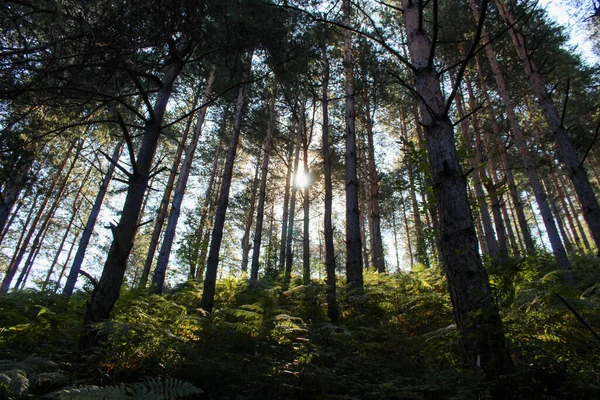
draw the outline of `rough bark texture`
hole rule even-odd
[[[68,297],[72,295],[87,249],[90,240],[104,199],[114,172],[115,166],[118,161],[121,150],[125,142],[124,140],[120,140],[115,147],[106,173],[101,184],[89,215],[83,232],[66,282],[62,294]]]
[[[7,223],[11,214],[14,205],[18,199],[22,189],[27,183],[29,173],[35,159],[34,154],[26,150],[25,149],[24,153],[12,169],[12,173],[9,175],[7,180],[3,182],[0,188],[0,232],[4,232],[7,227]],[[0,239],[0,243],[1,243],[3,236]]]
[[[303,190],[303,267],[303,284],[307,286],[310,282],[310,236],[309,238],[310,230],[309,226],[310,222],[310,197],[309,199],[310,188],[309,183]],[[303,174],[309,174],[308,159],[308,149],[310,140],[308,136],[308,130],[306,125],[305,112],[305,108],[303,105],[302,110],[302,127],[303,133],[302,137],[303,145]]]
[[[546,120],[552,131],[563,162],[566,167],[569,176],[572,182],[579,201],[582,206],[583,214],[592,234],[596,247],[600,252],[600,207],[587,175],[586,171],[579,159],[566,129],[562,124],[562,120],[538,69],[535,63],[528,54],[525,39],[515,26],[515,19],[504,0],[493,0],[507,26],[511,27],[509,31],[512,41],[531,83],[536,95],[539,106]]]
[[[113,308],[119,296],[128,260],[138,226],[138,222],[148,183],[154,157],[161,131],[162,124],[167,105],[172,93],[173,85],[183,65],[183,61],[178,55],[173,55],[168,66],[157,94],[155,105],[149,112],[149,118],[145,126],[141,145],[134,165],[134,169],[129,178],[129,183],[127,193],[120,220],[117,225],[111,226],[113,240],[99,281],[92,294],[91,298],[87,303],[86,312],[84,318],[84,330],[80,342],[80,348],[85,349],[98,343],[101,338],[97,336],[98,332],[93,328],[93,324],[108,319]]]
[[[348,29],[344,29],[344,79],[346,99],[345,128],[346,140],[345,165],[346,177],[346,272],[347,284],[350,290],[363,291],[363,258],[361,252],[362,245],[360,223],[359,187],[357,176],[357,162],[355,120],[354,87],[352,45],[352,32]],[[349,0],[343,0],[344,26],[350,26],[351,4]]]
[[[214,227],[212,233],[210,248],[207,261],[206,270],[206,275],[204,281],[203,292],[200,307],[211,313],[214,305],[215,289],[219,260],[219,256],[226,214],[227,209],[229,202],[229,194],[232,180],[234,164],[240,135],[245,102],[245,85],[240,87],[236,103],[236,108],[232,134],[222,178],[221,187],[218,204],[215,216]],[[250,75],[252,56],[251,51],[247,61],[248,65],[247,75]]]
[[[419,3],[408,0],[401,0],[408,45],[415,78],[415,89],[420,98],[421,122],[424,127],[434,190],[438,206],[441,241],[440,246],[440,255],[447,279],[463,352],[469,366],[477,371],[480,367],[490,380],[513,371],[512,363],[504,342],[502,323],[489,284],[488,277],[477,250],[477,241],[468,200],[466,180],[459,163],[455,147],[453,127],[446,110],[446,106],[440,88],[439,76],[429,59],[432,52],[431,43],[422,25]]]
[[[208,106],[207,104],[211,96],[213,84],[215,79],[216,68],[213,64],[204,92],[202,100],[203,107],[199,111],[197,120],[191,140],[185,149],[185,156],[183,160],[176,184],[166,229],[164,235],[163,240],[153,278],[153,293],[162,293],[169,259],[184,196],[195,153],[202,131]]]
[[[294,139],[290,137],[288,149],[286,180],[283,203],[281,236],[278,263],[278,269],[280,272],[284,271],[285,266],[285,262],[287,239],[289,208],[291,185],[291,181],[293,169],[293,160],[292,158],[294,150]]]
[[[266,196],[266,186],[268,174],[270,155],[270,150],[274,125],[274,117],[275,113],[274,106],[275,96],[273,93],[269,105],[269,117],[267,133],[265,140],[263,161],[261,168],[261,175],[259,189],[259,196],[257,210],[256,225],[254,237],[252,260],[251,266],[250,281],[253,284],[257,282],[258,277],[260,254],[262,240],[264,217],[264,212]]]

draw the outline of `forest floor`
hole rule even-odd
[[[600,399],[600,341],[593,335],[600,331],[600,259],[581,253],[572,259],[579,285],[576,289],[562,285],[550,255],[540,254],[488,270],[502,314],[508,343],[518,373],[491,383],[463,368],[449,297],[440,269],[419,267],[396,275],[366,273],[364,294],[346,293],[341,284],[338,288],[340,319],[336,325],[328,321],[324,282],[315,282],[305,287],[296,280],[288,290],[283,290],[276,280],[264,280],[251,289],[244,279],[223,279],[217,286],[216,312],[206,316],[199,307],[202,286],[195,282],[184,283],[161,296],[124,288],[111,320],[98,326],[105,339],[101,347],[79,353],[78,341],[87,293],[79,292],[69,302],[54,293],[29,290],[0,297],[0,399],[136,398],[245,399],[488,399],[496,386],[508,388],[506,399]]]

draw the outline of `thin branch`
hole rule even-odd
[[[99,149],[98,151],[112,164],[127,176],[130,178],[131,178],[132,174],[128,171],[116,161],[113,160],[112,157],[107,154],[103,151]]]
[[[592,141],[588,147],[580,163],[580,167],[582,167],[587,157],[592,149],[598,138],[600,133],[600,121],[599,121],[596,127],[594,137]]]
[[[592,327],[584,317],[575,309],[573,305],[572,305],[563,297],[557,293],[553,292],[555,296],[557,296],[566,307],[570,310],[580,323],[582,323],[589,332],[599,341],[600,341],[600,336]]]
[[[138,174],[137,161],[136,163],[132,140],[128,130],[120,113],[117,112],[118,121],[121,128],[122,129],[128,150],[128,152],[133,171],[134,174]]]
[[[570,83],[570,79],[567,79],[565,97],[562,113],[560,125],[562,127],[564,127],[564,121],[566,114],[569,97]]]

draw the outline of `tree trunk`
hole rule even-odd
[[[363,260],[361,252],[360,219],[359,190],[357,175],[357,164],[355,118],[353,65],[352,46],[352,32],[348,29],[344,29],[344,78],[346,101],[345,126],[346,140],[345,166],[346,176],[346,270],[347,285],[350,290],[363,291]],[[342,6],[344,15],[343,22],[345,26],[350,26],[351,8],[350,0],[343,0]]]
[[[483,236],[488,254],[494,263],[499,261],[499,246],[492,226],[492,222],[483,187],[479,170],[481,169],[481,161],[478,155],[479,151],[477,142],[476,140],[474,152],[476,156],[469,158],[469,162],[472,172],[473,187],[479,210],[479,215],[482,226]],[[471,136],[469,133],[468,121],[463,107],[462,96],[457,95],[454,100],[457,108],[460,125],[464,141],[467,145],[472,142]],[[453,79],[451,80],[454,84]]]
[[[567,190],[565,182],[562,184],[557,180],[555,175],[552,175],[553,182],[559,193],[563,202],[563,204],[566,203],[565,210],[568,205],[568,208],[571,212],[572,218],[573,218],[585,247],[588,249],[591,249],[590,243],[589,243],[587,235],[579,219],[578,213],[575,208],[571,199],[567,192]]]
[[[506,237],[506,233],[500,208],[500,197],[497,192],[498,187],[495,182],[486,175],[483,159],[484,150],[486,146],[482,136],[483,131],[477,113],[477,103],[470,80],[468,75],[465,75],[465,82],[469,98],[469,106],[471,113],[471,118],[475,135],[475,155],[476,170],[480,181],[485,187],[488,192],[490,200],[497,240],[498,252],[498,261],[503,262],[508,259],[508,247]],[[493,153],[488,149],[486,153],[488,156],[488,160],[491,165],[496,165]]]
[[[469,366],[476,370],[481,369],[492,380],[515,369],[505,346],[503,329],[497,306],[492,295],[487,274],[477,251],[477,241],[467,194],[466,178],[461,170],[455,146],[453,127],[446,110],[446,105],[440,89],[439,75],[430,59],[433,54],[431,42],[422,28],[422,14],[418,3],[410,0],[401,0],[408,47],[415,76],[415,88],[420,100],[421,122],[425,130],[432,179],[438,207],[441,242],[440,253],[449,288],[462,349]]]
[[[241,242],[242,257],[241,270],[244,274],[247,272],[249,260],[249,253],[252,246],[250,241],[251,231],[254,219],[254,215],[256,204],[256,198],[257,188],[259,184],[258,177],[261,165],[261,155],[259,152],[256,162],[254,176],[249,185],[250,187],[250,194],[248,214],[247,214],[245,223],[244,232]]]
[[[56,287],[55,285],[54,294],[55,292],[56,294],[60,287],[62,279],[65,273],[67,266],[70,262],[72,253],[78,240],[79,234],[76,234],[73,239],[69,248],[65,262],[63,264],[57,280]]]
[[[172,193],[175,185],[175,180],[178,174],[181,161],[193,119],[195,113],[192,113],[187,120],[184,132],[177,147],[176,152],[165,188],[159,209],[157,214],[152,233],[149,246],[143,268],[138,287],[145,288],[147,284],[148,279],[156,251],[159,243],[165,220],[166,220]],[[191,109],[193,110],[197,107],[198,94],[195,94]]]
[[[287,235],[288,228],[289,210],[290,194],[292,182],[291,183],[293,163],[292,157],[294,152],[294,139],[290,137],[288,149],[286,180],[282,215],[282,225],[278,264],[278,269],[281,273],[284,271],[286,255]]]
[[[97,344],[100,339],[97,329],[92,325],[108,319],[119,296],[129,256],[138,227],[138,221],[148,185],[153,161],[161,131],[164,116],[173,88],[174,83],[183,66],[182,58],[174,54],[171,58],[157,94],[155,105],[148,110],[150,114],[145,126],[142,142],[130,176],[125,202],[122,209],[121,217],[117,225],[111,225],[113,240],[103,270],[101,277],[87,304],[84,320],[84,331],[80,340],[80,348],[85,349]]]
[[[269,118],[268,122],[267,135],[265,139],[264,152],[259,189],[259,196],[257,210],[256,225],[254,237],[252,260],[250,278],[250,283],[255,284],[258,278],[259,264],[263,232],[264,212],[266,196],[266,188],[270,157],[270,150],[275,121],[275,93],[273,93],[269,105]],[[269,262],[270,254],[267,254],[267,261]]]
[[[115,167],[118,162],[121,150],[125,142],[124,140],[120,140],[115,147],[109,163],[107,171],[101,184],[89,215],[78,246],[65,286],[62,292],[63,295],[68,297],[72,295],[86,252],[90,240],[105,196],[107,192],[110,182],[114,173]]]
[[[508,160],[506,148],[502,140],[499,127],[496,120],[486,85],[482,67],[478,60],[477,64],[480,80],[481,90],[486,95],[487,108],[496,142],[509,186],[509,191],[511,195],[520,229],[527,252],[531,254],[535,252],[535,247],[527,221],[525,216],[523,203],[517,191],[517,188],[510,164]],[[510,127],[511,132],[522,132],[508,92],[508,88],[494,50],[490,43],[485,48],[487,57],[490,63],[502,102],[505,106],[506,114]],[[474,0],[470,0],[474,15],[477,15],[477,7]],[[484,42],[489,43],[489,38],[484,28],[482,36]]]
[[[545,180],[544,183],[546,191],[549,197],[549,203],[551,207],[552,212],[561,236],[562,238],[563,244],[568,253],[572,253],[574,249],[572,243],[564,225],[564,221],[555,200],[556,199],[552,192],[547,180]]]
[[[379,208],[379,177],[376,167],[373,132],[373,121],[368,92],[368,86],[366,76],[363,76],[363,100],[365,109],[364,114],[366,128],[367,142],[367,152],[366,163],[368,171],[368,183],[369,221],[371,248],[371,260],[374,268],[380,273],[385,273],[385,264],[383,244],[381,232],[381,218]]]
[[[41,288],[43,292],[49,282],[64,246],[66,242],[68,236],[71,232],[71,229],[77,215],[81,207],[81,203],[78,203],[79,199],[84,188],[87,184],[87,182],[93,168],[94,167],[89,168],[78,189],[74,198],[72,207],[71,212],[71,216],[68,223],[58,248],[51,264],[49,268],[44,282]]]
[[[167,224],[164,235],[163,240],[153,278],[153,293],[162,293],[165,279],[166,271],[171,251],[183,199],[196,149],[202,132],[202,128],[205,120],[208,104],[212,91],[213,84],[215,79],[216,67],[217,66],[213,65],[204,92],[202,102],[203,106],[200,110],[191,140],[185,149],[185,156],[181,166],[177,181]]]
[[[407,246],[407,250],[408,250],[411,267],[414,265],[415,261],[414,254],[412,248],[412,242],[411,240],[408,220],[406,208],[406,199],[402,198],[402,205],[403,217],[406,235]]]
[[[206,276],[204,282],[202,297],[200,306],[207,312],[211,313],[214,305],[215,290],[218,268],[220,250],[227,208],[229,201],[229,194],[232,180],[234,164],[238,145],[245,103],[245,85],[242,85],[239,90],[236,105],[235,116],[233,126],[233,131],[224,169],[219,198],[218,207],[216,212],[214,225],[206,269]],[[252,63],[252,50],[248,55],[247,63],[248,63],[247,77],[249,77]]]
[[[17,271],[33,235],[43,215],[47,205],[51,198],[56,187],[60,182],[64,182],[63,171],[71,155],[73,149],[74,149],[77,142],[73,141],[70,146],[61,164],[53,181],[28,230],[20,247],[16,251],[7,269],[4,279],[0,288],[0,294],[7,294],[13,279]]]
[[[496,6],[506,25],[510,27],[509,32],[516,50],[532,85],[542,112],[553,133],[564,164],[566,168],[582,208],[584,217],[590,229],[596,247],[600,252],[600,206],[590,183],[585,169],[579,159],[566,129],[563,125],[557,109],[546,87],[539,71],[535,63],[528,54],[524,37],[514,26],[516,22],[512,14],[506,5],[504,0],[494,0]]]
[[[286,238],[285,268],[283,281],[284,287],[288,286],[291,280],[291,276],[293,257],[293,237],[296,199],[297,195],[297,185],[293,182],[290,181],[291,189],[291,193]],[[292,121],[292,133],[297,129],[296,134],[296,141],[294,147],[295,150],[293,172],[294,181],[298,174],[298,170],[300,146],[301,130],[297,123],[295,117]]]
[[[211,196],[207,217],[206,225],[209,227],[214,226],[215,216],[215,210],[217,206],[222,185],[224,168],[221,168],[217,177],[217,183],[214,192]],[[211,229],[206,229],[204,233],[204,237],[202,241],[202,246],[200,250],[200,254],[198,260],[197,280],[202,282],[206,266],[206,260],[208,253],[208,248],[210,240]]]
[[[6,181],[2,183],[0,190],[0,232],[4,232],[8,226],[7,223],[11,214],[14,205],[18,199],[22,189],[27,183],[28,179],[28,175],[35,159],[34,154],[26,150],[13,168],[12,172]],[[0,237],[0,244],[2,239],[4,236]]]
[[[326,288],[327,310],[328,317],[332,322],[336,322],[339,318],[339,311],[337,302],[336,285],[336,258],[334,245],[332,217],[332,204],[333,198],[331,168],[332,170],[329,130],[329,115],[328,110],[329,100],[328,96],[330,73],[330,64],[325,44],[322,44],[321,51],[324,68],[323,75],[321,98],[322,102],[322,150],[325,197],[324,202],[324,230],[325,250]]]
[[[310,282],[310,249],[309,224],[310,200],[309,196],[310,190],[310,184],[307,184],[303,191],[303,246],[303,284],[307,286]],[[306,116],[304,104],[301,108],[302,116],[301,120],[303,133],[302,137],[303,145],[303,174],[309,175],[308,162],[308,148],[310,143],[310,139],[308,136],[308,131],[306,123]]]

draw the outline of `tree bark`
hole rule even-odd
[[[249,253],[252,246],[250,241],[251,231],[254,219],[254,214],[256,206],[257,188],[259,185],[258,177],[261,165],[261,154],[259,153],[255,167],[254,176],[249,185],[250,187],[250,194],[248,214],[247,214],[245,223],[244,232],[241,242],[242,257],[241,270],[244,274],[247,272],[249,261]],[[259,149],[260,152],[263,149]]]
[[[50,280],[52,274],[60,256],[69,234],[71,233],[71,229],[76,217],[79,212],[82,203],[78,203],[80,197],[92,171],[93,167],[90,167],[86,173],[85,177],[83,178],[74,198],[73,203],[71,210],[71,215],[68,223],[58,248],[56,252],[52,262],[48,270],[46,277],[42,286],[41,290],[44,291]]]
[[[293,239],[294,225],[297,191],[297,186],[294,182],[290,182],[291,188],[291,193],[289,211],[289,215],[287,227],[286,240],[285,268],[283,281],[284,287],[288,286],[291,280],[291,275],[293,259]],[[293,116],[292,123],[292,133],[297,129],[296,134],[296,141],[294,147],[295,150],[293,172],[294,181],[298,174],[298,170],[300,146],[301,130],[299,126],[297,126],[298,122]]]
[[[345,123],[346,145],[345,161],[346,181],[346,274],[348,289],[356,291],[363,291],[363,258],[361,252],[362,245],[360,233],[360,221],[359,186],[357,176],[357,162],[355,120],[354,87],[352,45],[352,32],[348,29],[344,29],[344,78],[346,101]],[[351,8],[350,0],[343,0],[342,6],[344,15],[343,22],[345,26],[350,26]]]
[[[105,196],[106,194],[123,146],[126,141],[120,140],[115,147],[112,154],[107,171],[100,186],[81,237],[79,243],[65,286],[62,292],[63,295],[68,297],[72,295],[86,252],[90,240]]]
[[[309,225],[310,221],[309,217],[310,207],[310,200],[309,196],[310,192],[310,184],[307,184],[303,191],[303,269],[303,284],[307,286],[310,282],[310,240],[309,233],[310,235]],[[302,116],[301,120],[303,133],[302,137],[303,145],[303,174],[309,175],[308,158],[308,148],[310,144],[310,139],[308,136],[308,131],[306,123],[306,115],[304,103],[301,108]]]
[[[153,293],[162,293],[170,254],[185,192],[195,153],[202,131],[208,107],[208,103],[211,96],[217,67],[213,64],[203,95],[202,102],[203,106],[199,111],[198,117],[191,140],[185,149],[185,156],[183,160],[176,184],[166,229],[164,235],[163,240],[153,278]]]
[[[291,181],[292,175],[293,161],[292,157],[294,152],[294,139],[290,137],[288,149],[287,167],[283,206],[282,217],[282,225],[278,264],[278,270],[283,273],[285,266],[287,239],[288,226],[289,212],[290,194],[292,182]]]
[[[324,202],[324,229],[325,251],[326,287],[327,313],[330,321],[335,322],[339,319],[339,311],[337,302],[336,283],[336,259],[333,234],[334,230],[332,222],[332,206],[333,198],[331,168],[332,170],[329,130],[329,115],[328,111],[329,101],[328,95],[330,74],[330,64],[327,52],[326,46],[323,42],[321,49],[322,58],[324,67],[323,76],[321,97],[322,107],[322,150],[325,197]]]
[[[46,206],[52,197],[55,189],[59,182],[64,182],[63,172],[66,165],[77,142],[72,141],[66,155],[58,168],[57,173],[52,183],[29,228],[20,246],[16,251],[8,267],[0,289],[0,294],[7,294],[13,279],[17,271],[33,235],[46,210]],[[25,226],[23,230],[25,231]]]
[[[207,312],[212,312],[214,305],[215,290],[218,268],[220,250],[227,208],[229,203],[229,194],[233,175],[233,171],[241,128],[245,103],[245,85],[241,85],[236,102],[236,108],[232,136],[226,159],[226,163],[224,168],[218,205],[215,216],[215,220],[207,263],[202,297],[200,306]],[[246,74],[249,78],[252,62],[252,52],[250,50],[247,61],[248,65]]]
[[[7,227],[7,223],[8,221],[14,206],[18,199],[22,189],[27,183],[29,174],[35,158],[33,154],[29,151],[25,150],[24,153],[17,162],[17,164],[13,167],[12,172],[6,181],[2,183],[0,190],[0,232],[4,232]],[[4,236],[0,237],[0,244]]]
[[[152,233],[149,246],[143,268],[138,287],[145,288],[147,284],[148,279],[156,251],[167,215],[169,209],[169,205],[175,184],[175,180],[178,174],[181,161],[193,119],[195,113],[192,113],[187,120],[184,132],[177,147],[176,152],[165,188],[159,209],[157,214]],[[197,107],[198,94],[195,94],[191,109],[193,110]]]
[[[91,298],[87,303],[83,326],[84,330],[80,340],[80,348],[85,349],[97,344],[100,339],[97,329],[92,325],[108,319],[119,296],[129,256],[138,227],[138,221],[150,177],[151,170],[167,106],[170,99],[174,84],[183,66],[184,62],[179,51],[174,51],[172,55],[158,91],[154,106],[148,110],[150,114],[145,126],[142,142],[130,176],[126,198],[118,224],[111,226],[113,240],[99,281],[92,294]]]
[[[255,284],[258,279],[259,263],[263,232],[264,212],[266,196],[266,188],[270,157],[270,150],[275,121],[275,93],[273,93],[269,103],[269,118],[268,122],[267,135],[265,139],[263,162],[261,168],[261,175],[259,189],[259,196],[257,210],[256,225],[254,237],[252,260],[250,278],[250,283]]]
[[[596,248],[600,252],[600,207],[585,170],[573,146],[567,131],[563,125],[562,120],[550,95],[535,63],[527,53],[525,38],[514,26],[516,22],[514,17],[506,5],[505,0],[494,0],[496,6],[506,25],[510,27],[509,32],[518,55],[528,76],[537,97],[537,101],[544,116],[554,135],[556,143],[580,203],[582,207],[584,218],[590,229]]]
[[[463,352],[469,366],[477,371],[481,368],[488,378],[495,379],[500,375],[512,372],[514,368],[505,344],[502,323],[490,287],[488,277],[477,250],[477,241],[467,194],[466,179],[460,167],[454,141],[454,132],[440,88],[439,75],[435,68],[432,44],[422,26],[422,11],[419,7],[420,3],[408,0],[401,0],[408,47],[415,77],[415,89],[418,94],[421,113],[421,122],[425,130],[432,180],[438,206],[441,242],[440,255],[447,279]]]

